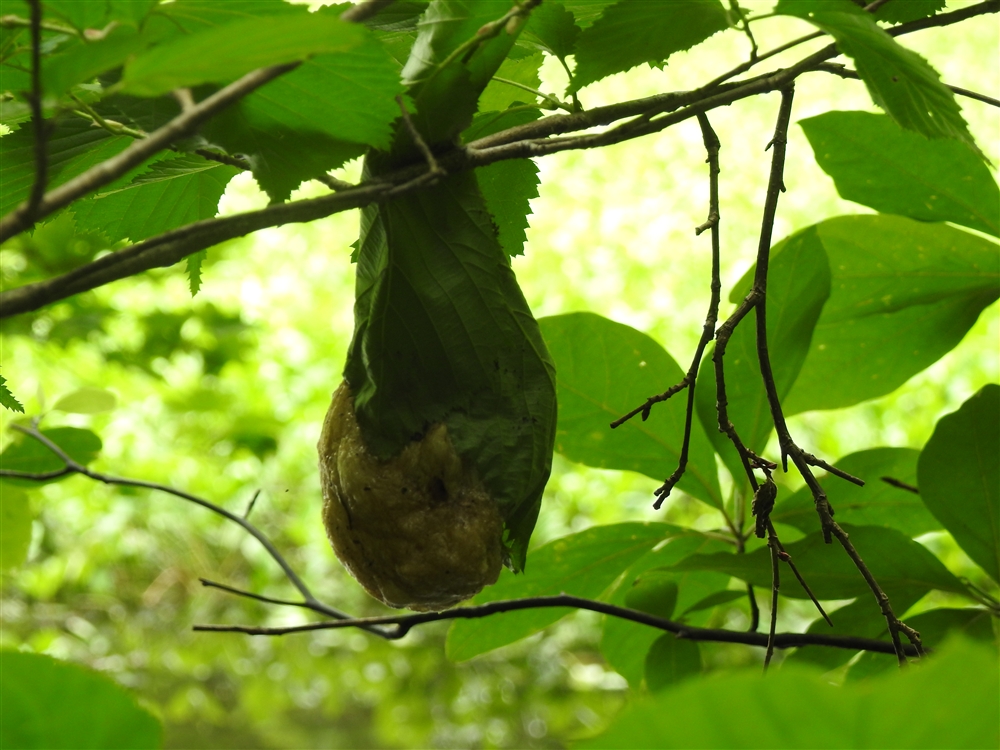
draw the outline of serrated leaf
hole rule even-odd
[[[19,488],[0,481],[0,572],[20,566],[26,558],[28,553],[32,534],[32,515],[29,498],[25,492]]]
[[[959,593],[965,593],[964,585],[935,557],[924,547],[896,530],[884,527],[842,525],[875,578],[890,597],[920,596],[933,589]],[[802,539],[785,545],[785,549],[818,599],[825,600],[872,596],[868,585],[850,558],[838,543],[824,544],[822,531],[816,531]],[[709,570],[734,576],[754,585],[770,588],[771,582],[770,550],[764,546],[750,553],[742,555],[724,553],[705,555],[692,555],[674,566],[675,570]],[[782,572],[781,594],[794,598],[809,598],[795,577],[786,574],[787,570]],[[869,606],[878,608],[872,599]]]
[[[480,95],[478,106],[479,112],[502,111],[516,103],[536,101],[537,96],[525,89],[506,82],[506,80],[537,91],[541,85],[539,70],[544,58],[544,54],[540,52],[523,58],[515,59],[509,57],[503,62],[493,78]]]
[[[9,410],[21,413],[24,413],[24,407],[9,389],[6,384],[6,379],[0,375],[0,405]]]
[[[700,649],[696,641],[679,638],[671,633],[666,633],[658,638],[652,645],[646,655],[645,662],[645,677],[647,688],[654,693],[662,691],[700,673],[702,666]]]
[[[576,24],[582,29],[589,27],[598,19],[608,6],[615,4],[619,0],[563,0],[562,3],[565,8],[573,14]]]
[[[904,23],[931,16],[944,8],[947,0],[906,0],[890,2],[875,10],[873,14],[876,20],[894,24]]]
[[[636,471],[661,480],[670,475],[676,467],[682,445],[685,419],[685,401],[682,396],[656,405],[645,422],[638,417],[613,430],[609,426],[611,422],[681,380],[684,374],[670,355],[650,337],[634,329],[591,313],[573,313],[540,319],[542,332],[556,365],[559,410],[555,449],[572,460],[600,468]],[[714,458],[708,441],[696,422],[692,426],[687,469],[678,486],[687,493],[720,509],[723,503]]]
[[[674,0],[668,3],[657,3],[644,0],[622,0],[605,9],[601,17],[581,33],[576,44],[576,68],[571,90],[577,91],[587,85],[613,74],[625,71],[644,63],[659,67],[675,52],[687,50],[728,27],[728,15],[719,0]]]
[[[202,265],[207,256],[207,251],[200,251],[187,257],[186,262],[186,268],[189,279],[189,287],[193,298],[201,288],[202,278]]]
[[[93,127],[88,119],[73,117],[52,121],[53,128],[48,143],[48,188],[52,189],[122,151],[133,141],[125,136],[114,136],[105,130]],[[28,197],[34,180],[34,139],[30,128],[23,128],[0,138],[0,182],[3,186],[0,196],[0,215],[5,215]]]
[[[959,224],[1000,237],[1000,190],[992,173],[977,155],[964,144],[948,139],[929,140],[899,127],[887,116],[861,112],[829,112],[800,121],[820,167],[834,179],[839,195],[882,212],[897,214],[924,221],[947,221]]]
[[[497,230],[500,243],[506,254],[511,257],[523,254],[523,249],[526,238],[525,229],[529,226],[530,200],[538,196],[538,168],[530,158],[497,162],[475,170],[477,181]],[[539,117],[537,111],[522,110],[514,112],[487,112],[477,115],[472,124],[462,135],[463,142],[468,142],[511,127],[533,121]]]
[[[303,7],[300,13],[243,19],[175,38],[138,55],[126,65],[119,88],[124,93],[136,96],[154,97],[178,88],[231,81],[252,70],[302,60],[319,54],[349,53],[363,45],[367,37],[363,27],[345,22],[331,14],[309,13]]]
[[[531,552],[527,565],[528,573],[516,576],[507,570],[502,571],[497,583],[481,592],[469,603],[478,604],[499,600],[537,596],[549,596],[564,593],[587,598],[597,598],[633,563],[657,544],[680,529],[669,525],[656,523],[623,523],[595,527],[548,543]],[[480,621],[455,620],[448,633],[447,652],[451,660],[462,661],[523,638],[546,627],[572,612],[570,608],[542,608],[505,613]]]
[[[965,552],[995,581],[1000,582],[1000,386],[990,383],[968,399],[959,410],[943,417],[938,421],[933,434],[921,454],[918,465],[918,479],[922,497],[927,507],[952,535]]]
[[[778,396],[782,401],[792,388],[807,357],[814,330],[830,291],[830,269],[816,231],[809,227],[772,247],[766,298],[769,355]],[[732,336],[725,353],[724,364],[729,417],[746,447],[755,452],[763,450],[773,429],[773,422],[760,373],[756,342],[756,318],[752,311],[742,321]],[[699,372],[696,404],[698,416],[710,440],[736,481],[742,483],[746,481],[742,462],[729,440],[718,428],[715,368],[709,351]],[[753,269],[732,289],[731,300],[740,302],[751,287]]]
[[[195,155],[154,162],[134,177],[129,183],[74,204],[72,210],[79,227],[100,232],[114,242],[127,238],[136,242],[186,224],[214,217],[218,211],[218,203],[228,183],[241,170]]]
[[[59,399],[53,407],[53,410],[79,414],[94,414],[113,410],[117,404],[117,399],[113,393],[102,388],[84,387],[65,395]]]
[[[840,50],[852,59],[873,100],[900,126],[931,138],[955,138],[978,150],[951,91],[941,83],[938,73],[923,57],[901,45],[878,26],[874,18],[849,0],[780,0],[774,13],[803,18],[834,37]]]
[[[139,706],[134,696],[110,678],[98,672],[45,655],[4,650],[0,654],[0,699],[3,703],[5,718],[16,717],[5,721],[0,729],[0,742],[4,748],[130,748],[137,750],[160,748],[162,741],[162,727],[150,712]]]
[[[688,681],[650,697],[634,699],[612,722],[609,729],[597,737],[573,743],[576,749],[662,750],[666,748],[872,748],[989,748],[1000,744],[1000,678],[995,648],[954,640],[916,669],[900,670],[865,683],[835,686],[817,671],[789,666],[763,677],[758,670],[728,671]]]
[[[880,479],[887,476],[912,485],[917,483],[917,462],[919,451],[907,448],[879,447],[851,454],[832,462],[835,466],[866,481],[865,487],[861,487],[832,475],[825,476],[820,481],[836,514],[836,519],[856,525],[883,526],[892,527],[911,537],[939,529],[941,525],[927,510],[919,495],[893,486]],[[789,525],[806,532],[816,529],[819,522],[811,493],[806,486],[794,493],[781,499],[770,515],[772,521]]]
[[[522,37],[526,41],[559,58],[564,58],[573,53],[580,29],[572,12],[568,11],[564,4],[553,0],[548,0],[533,11]]]
[[[64,465],[60,459],[41,443],[25,435],[19,435],[16,440],[7,446],[0,455],[0,464],[4,469],[39,474],[63,469]],[[86,465],[93,461],[101,450],[102,444],[100,438],[89,430],[71,427],[61,427],[42,430],[43,434],[80,464]],[[32,487],[47,483],[38,481],[7,478],[3,482],[15,485]],[[51,481],[59,481],[65,477],[61,477]]]
[[[832,289],[813,334],[807,358],[792,389],[783,402],[786,414],[844,407],[889,393],[956,346],[975,322],[981,311],[1000,296],[1000,254],[995,243],[945,225],[928,224],[890,215],[837,217],[815,225],[833,275]]]

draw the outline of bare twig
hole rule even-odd
[[[861,80],[860,76],[856,71],[846,68],[843,64],[829,63],[824,63],[817,66],[814,70],[833,74],[845,79],[857,80]],[[1000,108],[1000,100],[993,98],[981,93],[960,87],[948,84],[943,84],[954,93],[996,107]]]
[[[918,487],[907,483],[892,477],[884,476],[879,479],[893,487],[919,495],[920,492]]]
[[[401,96],[396,96],[396,101],[400,109],[402,118],[408,133],[416,146],[426,161],[428,166],[428,173],[436,176],[445,174],[445,170],[441,168],[432,151],[425,141],[412,121],[411,117]]]
[[[687,640],[732,643],[763,647],[767,647],[768,635],[760,633],[696,627],[658,617],[641,611],[565,594],[555,596],[542,596],[492,602],[483,605],[463,606],[440,612],[401,614],[345,620],[335,620],[280,627],[266,627],[235,625],[195,625],[193,630],[205,632],[236,632],[248,634],[273,636],[320,630],[395,625],[395,630],[383,631],[388,639],[403,638],[413,627],[428,623],[461,619],[477,619],[507,612],[544,608],[569,607],[591,611],[649,626],[670,633]],[[810,633],[776,633],[773,640],[774,647],[783,649],[808,645],[816,645],[881,653],[893,653],[892,645],[884,641],[868,638]],[[917,654],[915,647],[907,647],[908,653]]]
[[[772,533],[767,541],[770,552],[772,579],[770,620],[763,669],[767,670],[774,652],[778,606],[778,599],[780,584],[779,552],[776,536]]]

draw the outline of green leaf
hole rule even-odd
[[[630,608],[645,612],[667,619],[672,617],[677,601],[679,588],[674,578],[668,571],[660,571],[654,570],[639,577],[634,580],[631,588],[625,593],[625,605]]]
[[[607,7],[615,4],[619,0],[563,0],[562,5],[574,15],[575,22],[582,29],[588,28],[601,16]]]
[[[961,593],[965,592],[964,585],[924,547],[892,528],[841,524],[875,578],[890,597],[923,594],[932,589]],[[838,543],[824,544],[822,531],[817,531],[800,540],[786,545],[785,549],[818,599],[825,600],[871,596],[870,589],[850,558]],[[766,588],[771,586],[770,550],[764,546],[750,553],[742,555],[724,553],[691,556],[673,566],[675,570],[706,570],[724,573]],[[807,594],[787,568],[783,568],[781,574],[781,594],[793,598],[808,598]]]
[[[814,329],[830,290],[830,269],[816,230],[808,228],[782,241],[772,248],[766,299],[769,354],[778,395],[782,401],[792,388],[809,351]],[[745,445],[752,451],[762,451],[773,428],[767,397],[760,374],[756,343],[756,320],[753,312],[742,321],[729,341],[724,361],[729,417]],[[746,482],[741,460],[727,437],[718,430],[715,371],[710,353],[706,355],[699,375],[696,404],[699,417],[712,443],[736,481]],[[741,301],[750,288],[753,272],[752,268],[735,287],[731,296],[732,301]]]
[[[967,638],[996,646],[996,638],[993,631],[992,618],[988,610],[979,608],[952,609],[947,608],[926,611],[906,618],[906,624],[919,632],[924,646],[935,649],[939,648],[949,636],[960,633]],[[863,652],[851,666],[847,676],[847,680],[857,680],[898,669],[897,659],[893,655],[874,652]],[[880,637],[884,640],[889,640],[888,632],[884,627]]]
[[[790,666],[761,677],[759,671],[725,672],[687,681],[655,695],[631,702],[603,735],[573,744],[577,748],[620,748],[631,750],[674,748],[951,748],[994,748],[1000,741],[1000,679],[995,649],[955,639],[916,669],[896,670],[882,678],[836,687],[818,673]]]
[[[839,521],[859,525],[892,527],[911,538],[941,528],[941,524],[931,515],[918,495],[881,481],[881,477],[891,477],[911,485],[917,484],[917,462],[919,451],[907,448],[879,447],[851,454],[833,462],[835,466],[866,481],[865,487],[861,487],[829,474],[820,480]],[[806,532],[816,529],[819,523],[812,495],[806,486],[778,502],[771,515],[772,521],[789,525]]]
[[[50,121],[54,126],[48,142],[48,188],[52,189],[116,154],[128,146],[133,141],[130,137],[112,135],[103,129],[94,127],[85,118],[75,117]],[[30,128],[23,128],[0,138],[0,181],[4,185],[0,195],[0,215],[5,215],[28,197],[34,181],[34,139]]]
[[[214,217],[218,211],[218,203],[229,182],[241,170],[195,155],[190,155],[155,162],[125,185],[74,204],[72,210],[78,226],[82,229],[99,231],[114,242],[127,238],[136,242],[186,224]]]
[[[559,58],[564,58],[573,53],[580,30],[575,21],[574,14],[567,10],[565,4],[551,0],[547,0],[542,5],[534,10],[523,33],[522,39]]]
[[[693,531],[686,531],[673,537],[664,545],[649,552],[638,560],[626,573],[608,598],[609,603],[624,606],[635,579],[655,575],[656,580],[662,582],[669,578],[676,584],[678,593],[674,609],[683,613],[680,619],[696,625],[698,618],[688,616],[696,610],[697,603],[726,588],[730,579],[728,575],[711,572],[672,572],[664,568],[700,551],[707,553],[728,549],[728,545]],[[645,657],[651,646],[664,633],[659,629],[613,617],[606,617],[603,624],[600,648],[609,665],[626,678],[633,689],[639,689],[645,673]]]
[[[64,468],[64,463],[46,447],[34,439],[19,433],[15,440],[0,453],[0,463],[5,469],[33,473],[44,473]],[[45,430],[41,432],[80,464],[87,465],[95,459],[102,446],[100,438],[89,430],[71,427],[60,427]],[[47,483],[30,480],[6,478],[6,483],[32,487]],[[60,481],[62,478],[50,481]]]
[[[673,526],[657,523],[623,523],[595,527],[548,543],[531,552],[526,574],[516,576],[508,570],[503,570],[497,583],[481,592],[469,603],[477,604],[508,599],[557,595],[564,593],[586,598],[597,598],[633,563],[657,544],[679,530]],[[541,630],[574,611],[569,608],[541,608],[506,613],[480,620],[454,620],[448,634],[447,653],[450,659],[461,661],[521,639]]]
[[[200,84],[229,82],[257,68],[299,61],[318,54],[349,53],[361,46],[367,37],[364,27],[342,21],[337,16],[326,13],[309,14],[303,6],[301,12],[235,20],[220,26],[177,37],[138,55],[126,65],[119,90],[130,95],[152,97],[167,93],[178,88],[196,86]]]
[[[888,215],[838,217],[814,226],[826,252],[833,277],[832,291],[814,331],[808,355],[794,386],[783,402],[787,415],[815,409],[841,408],[891,392],[956,346],[975,322],[980,312],[1000,295],[1000,253],[991,241],[944,225],[928,224]]]
[[[117,404],[117,400],[114,394],[104,389],[91,387],[83,387],[60,398],[52,408],[58,411],[80,414],[94,414],[113,410]]]
[[[977,148],[951,91],[941,83],[938,74],[924,58],[899,44],[881,28],[871,16],[849,0],[780,0],[774,13],[803,18],[834,37],[840,50],[854,60],[857,71],[866,85],[873,100],[900,126],[931,138],[954,138],[963,141],[973,148]]]
[[[1000,582],[1000,386],[990,383],[975,394],[956,411],[943,417],[938,421],[933,434],[921,453],[918,465],[918,478],[922,498],[927,507],[952,535],[965,552],[996,581]]]
[[[514,568],[521,568],[550,468],[556,421],[556,391],[554,369],[540,332],[497,239],[473,173],[451,175],[430,188],[363,209],[361,246],[357,266],[355,333],[344,372],[353,392],[358,422],[369,449],[381,458],[393,456],[431,424],[443,422],[458,454],[473,466],[504,517]],[[365,175],[372,176],[373,158],[368,158]]]
[[[102,39],[95,41],[78,43],[64,52],[46,59],[43,69],[43,90],[48,95],[60,95],[78,83],[89,82],[99,75],[122,65],[128,57],[146,48],[151,40],[137,33],[136,29],[128,26],[116,26]]]
[[[193,298],[201,288],[202,280],[202,266],[207,256],[207,251],[203,250],[188,256],[186,260],[186,267],[189,279],[189,287]]]
[[[652,692],[659,692],[701,672],[702,666],[700,649],[697,642],[679,638],[671,633],[666,633],[658,638],[652,645],[646,655],[645,662],[645,678],[648,689]]]
[[[81,31],[88,30],[104,30],[107,25],[113,21],[120,23],[137,23],[157,4],[157,0],[46,0],[43,7],[46,16],[53,16]]]
[[[931,16],[944,8],[947,0],[905,0],[905,2],[896,1],[888,3],[877,9],[873,14],[876,20],[889,23],[896,24],[908,22]]]
[[[718,32],[728,28],[728,16],[719,0],[677,0],[667,3],[652,3],[645,0],[622,0],[606,9],[600,17],[580,34],[576,44],[576,68],[572,85],[574,91],[610,75],[628,70],[644,63],[660,68],[673,53],[691,48]]]
[[[949,221],[1000,237],[1000,192],[993,174],[977,155],[964,144],[949,140],[929,140],[899,127],[887,116],[867,112],[826,112],[800,122],[821,168],[834,179],[839,195],[882,212],[897,214],[924,221]]]
[[[539,70],[544,58],[542,52],[515,59],[512,55],[502,62],[494,77],[479,96],[478,108],[480,112],[501,111],[505,110],[516,102],[535,102],[537,96],[528,91],[505,81],[510,81],[535,90],[540,88]],[[501,77],[504,81],[496,80]]]
[[[108,750],[136,750],[162,747],[162,729],[158,721],[146,710],[140,707],[131,693],[107,677],[97,672],[44,655],[3,650],[0,654],[0,701],[3,705],[5,720],[0,725],[0,747],[9,748],[52,750],[63,748],[100,748]]]
[[[9,410],[21,413],[24,413],[24,407],[17,399],[9,389],[6,384],[6,379],[0,375],[0,405]]]
[[[681,380],[684,374],[670,355],[650,337],[634,329],[591,313],[573,313],[540,319],[543,334],[556,365],[559,410],[555,449],[572,460],[600,468],[635,471],[660,480],[670,475],[676,467],[682,444],[685,418],[685,397],[681,395],[654,407],[645,422],[638,416],[613,431],[609,426],[611,422]],[[697,423],[692,423],[688,468],[678,486],[687,493],[720,509],[723,503],[713,453]]]
[[[523,249],[526,238],[525,229],[529,226],[528,216],[531,212],[530,200],[538,196],[538,168],[531,159],[501,161],[476,170],[477,181],[497,230],[499,242],[507,255],[512,257],[523,254]],[[468,142],[514,126],[533,121],[538,118],[538,111],[522,110],[515,112],[487,112],[477,115],[472,124],[462,135],[463,142]]]
[[[32,533],[32,514],[29,498],[22,489],[0,481],[0,571],[18,567],[25,561],[29,550]]]

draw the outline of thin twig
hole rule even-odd
[[[396,96],[395,99],[401,112],[404,123],[408,133],[416,146],[428,164],[429,174],[437,176],[445,174],[445,172],[440,166],[432,151],[425,141],[412,121],[411,117],[401,96]]]
[[[896,488],[919,495],[920,491],[918,487],[907,483],[895,478],[887,476],[882,476],[880,480]]]
[[[815,67],[815,71],[830,73],[845,79],[857,80],[861,80],[861,76],[855,71],[847,68],[841,64],[831,63],[823,63]],[[1000,100],[993,98],[981,93],[960,87],[945,83],[945,86],[954,93],[996,107],[1000,108]]]
[[[562,594],[555,596],[541,596],[492,602],[481,605],[463,606],[440,612],[405,614],[317,622],[291,626],[271,627],[236,625],[194,625],[194,630],[204,632],[235,632],[253,635],[275,636],[301,632],[356,627],[379,627],[395,625],[396,629],[383,631],[387,639],[393,640],[403,638],[412,628],[426,623],[462,619],[477,619],[507,612],[557,607],[587,610],[634,622],[675,634],[679,638],[696,641],[734,643],[762,647],[767,647],[768,635],[760,633],[696,627],[658,617],[644,612],[571,595]],[[893,654],[892,644],[880,640],[860,637],[810,633],[776,633],[773,641],[774,647],[783,649],[808,645],[818,645],[858,651],[862,650]],[[915,647],[907,647],[908,653],[917,654]]]
[[[774,652],[778,606],[778,600],[780,584],[780,571],[776,536],[772,532],[768,539],[768,545],[770,552],[772,579],[771,590],[771,606],[768,636],[763,668],[766,673]]]
[[[748,632],[755,632],[759,629],[760,611],[752,583],[746,583],[747,594],[750,608],[750,623],[748,628]]]

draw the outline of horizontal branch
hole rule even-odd
[[[607,146],[655,133],[715,108],[731,105],[739,100],[780,89],[837,54],[836,45],[829,45],[793,66],[747,80],[711,85],[694,91],[668,93],[571,114],[551,116],[496,133],[437,157],[440,167],[450,174],[510,159],[528,158],[562,152]],[[212,246],[266,228],[287,224],[309,222],[416,190],[434,181],[426,166],[420,165],[402,169],[369,182],[318,198],[273,205],[260,210],[200,221],[165,233],[110,254],[58,277],[0,292],[0,319],[28,312],[76,294],[158,267],[165,267]],[[1000,0],[990,1],[888,30],[897,35],[934,26],[946,26],[977,15],[1000,11]],[[627,121],[606,131],[562,137],[566,134],[606,126],[621,120]]]
[[[848,68],[841,64],[831,63],[826,63],[816,66],[815,70],[832,74],[845,79],[856,80],[861,80],[861,76],[855,71]],[[993,98],[981,93],[960,87],[948,84],[942,84],[954,93],[992,106],[1000,108],[1000,100]]]
[[[413,627],[432,622],[462,619],[477,619],[507,612],[543,608],[566,607],[591,611],[649,626],[675,635],[686,640],[729,643],[766,647],[769,635],[762,633],[695,627],[639,611],[598,601],[565,594],[554,596],[544,596],[492,602],[481,605],[460,607],[440,612],[393,615],[328,621],[281,627],[264,627],[233,625],[194,625],[193,630],[204,632],[236,632],[254,635],[279,635],[320,630],[360,627],[380,627],[395,625],[395,629],[386,633],[386,637],[396,639],[404,637]],[[782,649],[812,645],[890,654],[894,653],[892,643],[870,638],[816,633],[777,633],[774,637],[774,647]]]

